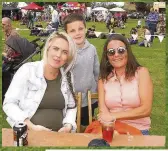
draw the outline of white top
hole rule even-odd
[[[52,22],[54,23],[59,21],[59,16],[57,11],[55,10],[53,10],[52,15]]]
[[[138,25],[142,26],[141,25],[141,20],[138,20]]]

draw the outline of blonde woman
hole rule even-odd
[[[58,33],[54,32],[48,39],[44,47],[43,60],[34,62],[30,62],[25,64],[17,71],[5,96],[5,99],[3,105],[3,109],[7,116],[7,120],[9,124],[13,127],[15,123],[20,122],[20,121],[25,122],[30,130],[41,131],[41,130],[52,131],[50,130],[61,132],[72,132],[76,130],[76,122],[75,124],[77,110],[74,98],[72,87],[71,72],[71,68],[73,65],[76,58],[76,48],[74,43],[72,39],[65,33]]]

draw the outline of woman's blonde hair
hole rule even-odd
[[[44,47],[43,56],[43,60],[46,65],[47,61],[47,52],[50,47],[51,43],[51,41],[57,38],[61,38],[67,41],[69,46],[68,61],[64,66],[64,70],[65,74],[72,68],[75,62],[77,54],[77,50],[76,45],[71,37],[67,34],[63,32],[53,32],[49,37],[46,42]]]

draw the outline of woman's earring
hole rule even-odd
[[[106,66],[111,66],[111,65],[107,59]]]

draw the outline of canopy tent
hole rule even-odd
[[[17,8],[19,8],[27,6],[27,3],[23,2],[18,2]],[[22,15],[23,17],[26,13],[27,15],[27,10],[23,9],[21,9]]]
[[[60,5],[60,9],[72,9],[70,10],[77,9],[81,9],[85,8],[85,6],[77,2],[68,2],[64,3],[61,7]]]
[[[42,11],[44,10],[44,8],[40,6],[39,6],[33,2],[31,2],[31,3],[24,7],[21,7],[21,9],[29,10]]]
[[[125,10],[119,7],[116,7],[111,9],[108,11],[119,12],[125,12]]]
[[[11,6],[3,6],[2,9],[2,18],[5,17],[11,18],[13,21],[14,19],[17,20],[19,19],[19,13],[17,13],[21,10],[19,8]]]
[[[108,9],[103,7],[97,7],[93,9],[91,10],[93,11],[108,11]]]
[[[4,6],[3,8],[2,6],[2,11],[7,11],[18,10],[20,9],[15,7],[9,6]]]
[[[23,2],[18,2],[17,8],[19,8],[27,6],[27,3]]]

